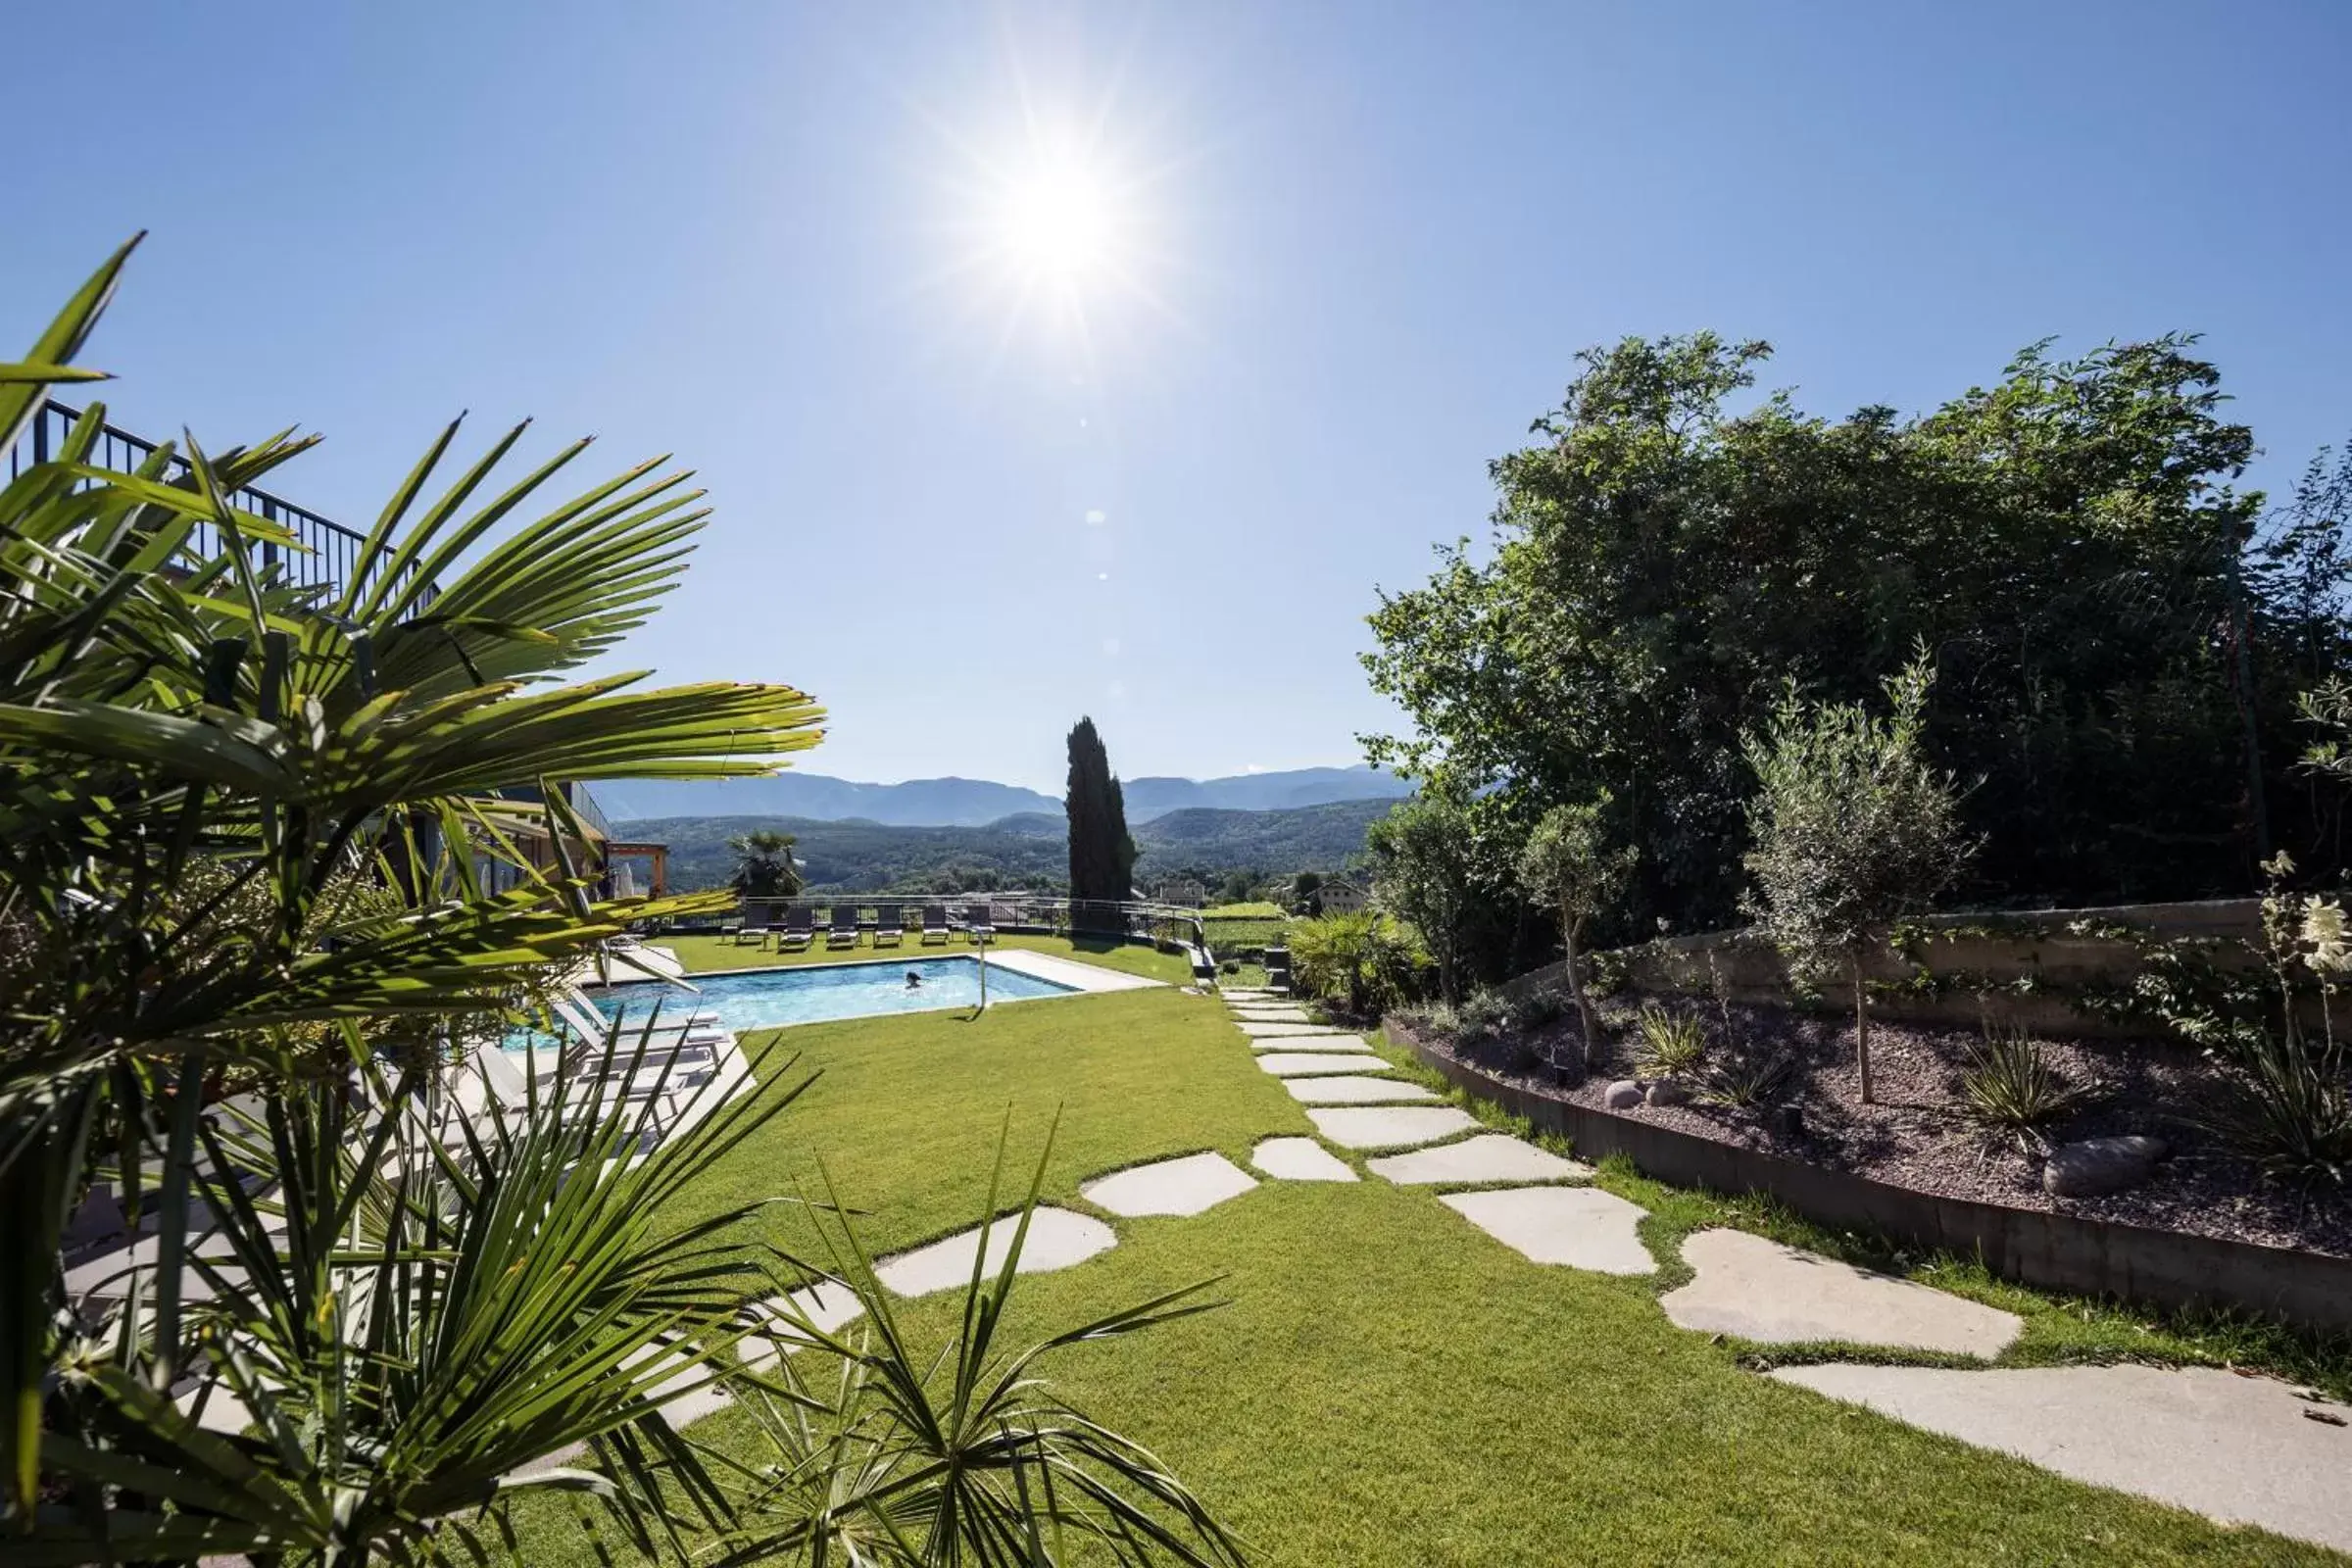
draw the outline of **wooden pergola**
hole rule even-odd
[[[666,843],[612,840],[605,846],[607,862],[625,858],[642,858],[650,860],[649,884],[651,897],[660,898],[666,894],[666,868],[668,850]]]

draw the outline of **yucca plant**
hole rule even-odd
[[[2087,1087],[2072,1083],[2049,1059],[2040,1043],[2022,1030],[1985,1021],[1980,1045],[1970,1048],[1959,1079],[1963,1113],[1979,1123],[2028,1144],[2037,1135],[2035,1130],[2071,1111],[2088,1095]]]
[[[1707,1043],[1703,1026],[1695,1016],[1650,1004],[1642,1007],[1636,1022],[1639,1039],[1636,1059],[1637,1071],[1647,1077],[1686,1079],[1695,1074],[1706,1058]]]
[[[770,1357],[759,1385],[740,1391],[760,1431],[753,1454],[704,1449],[698,1455],[705,1475],[722,1477],[732,1522],[709,1555],[712,1568],[777,1561],[891,1565],[1115,1563],[1242,1564],[1242,1545],[1154,1455],[1068,1406],[1042,1374],[1060,1349],[1120,1338],[1211,1308],[1208,1280],[1009,1349],[1003,1345],[1004,1324],[1053,1142],[1050,1134],[1025,1199],[1012,1214],[998,1215],[1005,1142],[1002,1142],[957,1322],[944,1346],[921,1345],[873,1274],[873,1263],[838,1195],[826,1189],[831,1272],[856,1290],[860,1316],[830,1332],[795,1310],[775,1330],[798,1353]]]

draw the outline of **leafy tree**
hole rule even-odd
[[[1750,736],[1746,751],[1759,784],[1749,809],[1755,846],[1744,860],[1756,884],[1750,909],[1798,976],[1819,978],[1842,969],[1853,987],[1861,1100],[1872,1103],[1868,996],[1862,969],[1864,956],[1887,924],[1924,911],[1961,873],[1973,849],[1962,830],[1954,781],[1930,763],[1924,746],[1926,704],[1935,673],[1923,655],[1886,684],[1891,711],[1881,719],[1858,704],[1806,704],[1790,686],[1761,733]]]
[[[801,892],[804,878],[792,853],[798,839],[792,833],[762,827],[728,839],[728,848],[739,858],[729,885],[737,895],[767,898],[790,898]]]
[[[2110,346],[2070,361],[2031,347],[1998,378],[1913,419],[1876,406],[1834,419],[1803,413],[1788,394],[1748,397],[1770,348],[1698,333],[1588,350],[1562,404],[1536,425],[1537,442],[1496,461],[1493,549],[1446,549],[1430,581],[1381,598],[1368,672],[1409,717],[1404,732],[1366,738],[1372,757],[1523,822],[1609,789],[1608,835],[1641,852],[1619,929],[1715,927],[1736,915],[1745,826],[1741,736],[1787,677],[1833,702],[1866,702],[1921,642],[1936,651],[1940,677],[1923,722],[1933,753],[1962,776],[1983,779],[1962,808],[1984,851],[1971,866],[1970,898],[2093,904],[2247,891],[2262,845],[2247,748],[2266,796],[2298,804],[2267,812],[2272,832],[2324,880],[2344,865],[2336,821],[2295,772],[2294,695],[2352,665],[2343,615],[2345,508],[2327,468],[2265,523],[2261,497],[2231,488],[2253,451],[2253,432],[2225,418],[2217,371],[2184,336]]]
[[[1477,852],[1475,828],[1467,809],[1447,796],[1426,793],[1403,802],[1366,832],[1374,869],[1374,891],[1380,903],[1418,930],[1435,958],[1442,994],[1448,1003],[1460,1001],[1468,973],[1467,951],[1479,903],[1488,891]]]
[[[1583,1032],[1585,1063],[1590,1064],[1596,1047],[1597,1028],[1580,971],[1579,942],[1586,925],[1619,896],[1634,866],[1636,852],[1629,846],[1609,848],[1603,816],[1611,799],[1605,791],[1592,802],[1555,807],[1545,813],[1526,841],[1518,860],[1519,884],[1528,897],[1558,911],[1566,974]]]
[[[1130,896],[1137,851],[1126,825],[1121,785],[1110,770],[1105,749],[1090,717],[1082,717],[1069,733],[1065,808],[1068,817],[1070,897],[1078,901],[1123,901]]]
[[[1295,911],[1317,916],[1322,912],[1320,891],[1323,885],[1323,876],[1312,869],[1296,873],[1292,881],[1290,904]]]

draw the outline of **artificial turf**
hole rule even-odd
[[[1044,1369],[1077,1407],[1151,1446],[1271,1564],[1845,1563],[2325,1562],[2331,1553],[2082,1485],[1762,1378],[1741,1364],[1742,1347],[1673,1329],[1654,1300],[1664,1283],[1532,1265],[1442,1205],[1432,1194],[1369,1178],[1348,1186],[1268,1182],[1195,1218],[1110,1219],[1121,1245],[1075,1269],[1024,1279],[1011,1316],[1018,1341],[1212,1275],[1225,1307],[1123,1342],[1078,1348]],[[816,1081],[799,1102],[712,1173],[699,1197],[713,1204],[805,1192],[820,1158],[877,1251],[904,1248],[975,1222],[1008,1113],[1010,1164],[1025,1176],[1058,1114],[1045,1199],[1084,1210],[1080,1182],[1118,1166],[1212,1148],[1243,1163],[1259,1136],[1311,1130],[1302,1111],[1252,1057],[1217,1000],[1153,989],[994,1010],[812,1024],[778,1033]],[[2084,1354],[2132,1328],[1981,1279],[1961,1282],[2028,1317],[2016,1360]],[[1616,1168],[1600,1179],[1657,1211],[1644,1237],[1663,1250],[1692,1225],[1731,1219],[1792,1226],[1699,1195],[1679,1195]],[[530,1510],[534,1558],[587,1560],[555,1511]],[[954,1328],[954,1293],[910,1306],[906,1321],[939,1338]],[[809,1245],[808,1217],[787,1203],[763,1221],[786,1246]],[[732,1442],[743,1417],[723,1411],[697,1431]]]

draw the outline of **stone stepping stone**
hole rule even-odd
[[[1456,1106],[1404,1106],[1396,1107],[1310,1107],[1306,1113],[1324,1139],[1352,1151],[1401,1148],[1438,1142],[1478,1126],[1468,1112]]]
[[[1499,1134],[1489,1134],[1446,1146],[1368,1161],[1370,1171],[1399,1185],[1422,1185],[1572,1180],[1588,1179],[1594,1173],[1591,1166],[1559,1156],[1517,1139]]]
[[[1349,1074],[1354,1073],[1386,1073],[1392,1068],[1385,1058],[1366,1054],[1307,1053],[1288,1053],[1276,1052],[1258,1055],[1254,1059],[1262,1070],[1280,1077]]]
[[[1195,1215],[1255,1187],[1256,1181],[1217,1152],[1208,1152],[1133,1167],[1081,1186],[1080,1192],[1089,1201],[1124,1217],[1162,1215]]]
[[[1242,989],[1220,988],[1219,994],[1231,1003],[1245,1003],[1256,1001],[1277,1002],[1287,1000],[1270,991],[1259,989]]]
[[[1359,1034],[1333,1031],[1308,1035],[1295,1035],[1256,1039],[1250,1042],[1252,1050],[1259,1052],[1335,1052],[1371,1051],[1370,1044]]]
[[[1657,1262],[1638,1237],[1637,1226],[1647,1210],[1609,1193],[1593,1188],[1536,1187],[1448,1195],[1440,1200],[1491,1236],[1534,1261],[1616,1275],[1643,1275],[1656,1272]]]
[[[1660,1298],[1669,1319],[1683,1328],[1772,1344],[1835,1341],[1990,1357],[1999,1354],[2024,1329],[2018,1316],[1909,1281],[1862,1270],[1836,1260],[1732,1229],[1708,1229],[1691,1235],[1683,1246],[1684,1258],[1697,1271],[1693,1281]]]
[[[1352,1168],[1308,1136],[1271,1138],[1261,1141],[1251,1152],[1250,1163],[1267,1176],[1288,1181],[1355,1182],[1360,1180]]]
[[[819,1331],[830,1333],[861,1316],[862,1308],[854,1290],[839,1281],[827,1280],[760,1304],[760,1309],[776,1322],[777,1332],[771,1336],[747,1336],[738,1343],[738,1356],[746,1365],[759,1366],[772,1361],[780,1354],[792,1354],[811,1344],[790,1314],[795,1312]]]
[[[1778,1369],[1770,1376],[1973,1445],[2011,1453],[2067,1477],[2190,1509],[2224,1523],[2252,1525],[2352,1553],[2352,1429],[2303,1417],[2314,1408],[2352,1419],[2352,1409],[2307,1402],[2283,1383],[2208,1368],[2170,1370],[2134,1365],[1984,1370],[1959,1370],[1833,1363]]]
[[[1341,1032],[1328,1025],[1309,1022],[1283,1020],[1260,1020],[1243,1019],[1236,1023],[1242,1032],[1255,1039],[1300,1034],[1324,1034]]]
[[[1396,1080],[1357,1076],[1293,1078],[1283,1085],[1301,1103],[1329,1105],[1391,1103],[1439,1100],[1440,1096],[1419,1085]]]
[[[1022,1274],[1049,1272],[1070,1267],[1113,1247],[1117,1237],[1103,1221],[1064,1209],[1041,1206],[1034,1211],[1017,1269]],[[970,1281],[981,1233],[976,1227],[880,1262],[875,1272],[884,1287],[901,1296],[917,1297],[942,1290],[962,1288]],[[990,1226],[985,1271],[992,1274],[1001,1267],[1016,1231],[1017,1215],[1006,1215]]]

